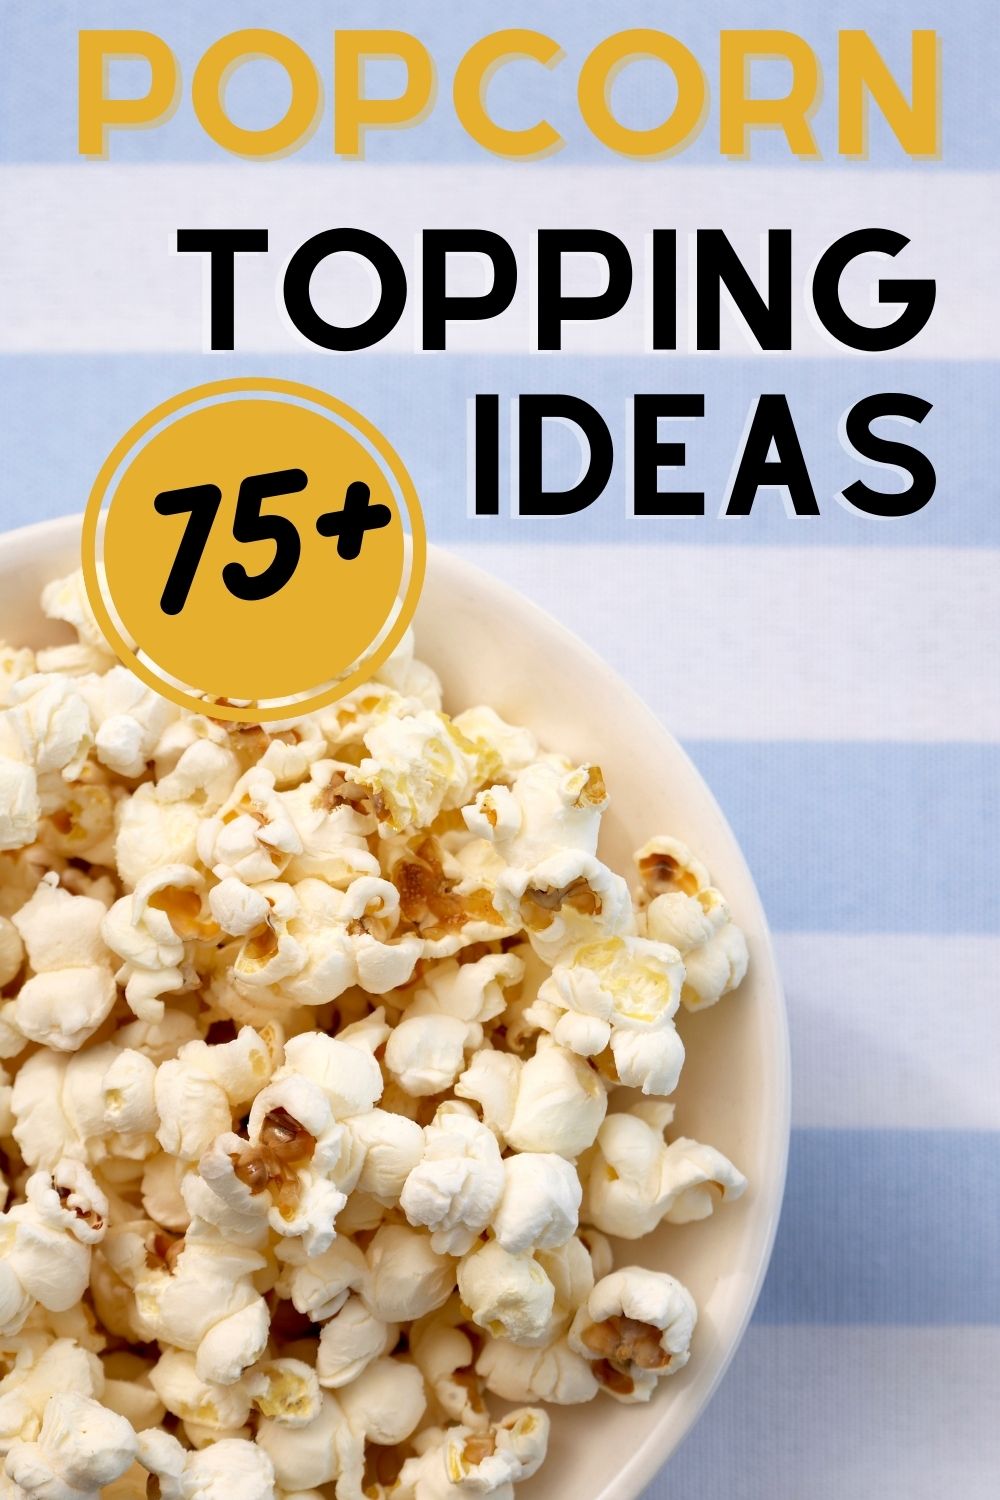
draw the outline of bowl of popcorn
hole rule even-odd
[[[10,1495],[179,1500],[459,1500],[468,1496],[633,1500],[699,1415],[741,1337],[765,1272],[780,1207],[788,1134],[788,1052],[783,1003],[761,905],[734,838],[699,775],[667,732],[594,655],[539,610],[465,563],[433,549],[414,632],[370,681],[323,710],[279,725],[232,725],[161,700],[114,660],[94,622],[77,571],[79,520],[70,518],[0,537],[0,882],[0,1155],[6,1196],[0,1220],[0,1466]]]

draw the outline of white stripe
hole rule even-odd
[[[1000,1081],[995,1064],[1000,1008],[1000,940],[995,937],[886,935],[847,936],[820,934],[777,934],[776,945],[789,1011],[793,1083],[792,1126],[842,1128],[1000,1129]]]
[[[182,351],[202,348],[202,256],[170,254],[178,226],[258,226],[271,230],[271,253],[239,258],[237,348],[269,351],[299,347],[276,307],[276,286],[291,250],[314,232],[337,225],[360,225],[392,243],[411,275],[408,313],[380,349],[411,351],[417,342],[412,280],[417,236],[424,227],[481,226],[498,230],[515,245],[520,267],[519,291],[510,312],[490,322],[452,328],[449,349],[519,352],[533,347],[531,240],[537,227],[604,227],[627,241],[636,267],[633,294],[623,312],[612,320],[574,325],[564,339],[568,351],[613,354],[644,352],[644,240],[653,227],[675,227],[680,233],[680,341],[687,346],[688,233],[699,227],[723,227],[756,272],[762,235],[770,226],[793,229],[795,293],[794,354],[819,357],[847,352],[821,335],[806,312],[803,290],[818,255],[841,234],[874,223],[904,232],[913,242],[894,262],[871,256],[844,277],[847,305],[862,320],[889,322],[895,310],[873,307],[877,278],[936,277],[938,303],[927,329],[900,352],[903,357],[994,359],[1000,352],[1000,288],[992,264],[1000,226],[1000,177],[987,173],[845,170],[810,177],[808,193],[799,172],[738,166],[700,168],[668,163],[595,167],[550,165],[476,166],[304,166],[283,162],[277,170],[265,164],[7,166],[0,169],[0,196],[7,209],[4,254],[7,311],[0,329],[0,350]],[[363,268],[340,264],[319,269],[313,284],[320,312],[352,322],[367,316],[373,294]],[[568,292],[600,289],[602,267],[572,257],[566,263]],[[474,293],[484,288],[484,268],[464,257],[455,264],[450,290]],[[723,310],[723,353],[744,356],[752,351],[738,318]],[[662,355],[665,378],[672,357]]]
[[[967,1500],[995,1500],[1000,1469],[1000,1328],[777,1328],[752,1325],[721,1388],[693,1434],[648,1489],[643,1500],[691,1500],[724,1496],[736,1500],[872,1500],[877,1497],[935,1500],[951,1495]]]
[[[650,547],[632,543],[547,545],[529,541],[522,544],[457,546],[453,549],[511,583],[572,628],[621,673],[680,738],[1000,742],[1000,699],[995,682],[996,647],[1000,641],[1000,600],[995,585],[1000,557],[991,549],[679,546]]]

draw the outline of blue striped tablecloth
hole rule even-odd
[[[668,25],[711,65],[719,25],[789,27],[814,41],[827,75],[826,101],[814,121],[823,161],[793,162],[780,139],[760,138],[749,163],[721,163],[714,106],[699,142],[675,161],[630,168],[585,136],[573,109],[574,66],[613,23],[597,0],[529,6],[302,0],[292,9],[243,0],[7,5],[0,16],[0,198],[7,212],[0,273],[7,294],[0,336],[1,525],[79,510],[102,458],[131,422],[175,390],[226,374],[265,373],[323,385],[373,417],[405,456],[423,498],[430,534],[531,594],[596,647],[646,698],[687,745],[723,804],[754,868],[775,933],[789,998],[795,1080],[789,1191],[771,1273],[745,1344],[705,1418],[649,1492],[650,1500],[995,1499],[1000,1481],[1000,981],[997,422],[998,56],[995,8],[980,0],[920,4],[732,0],[725,8],[637,1],[614,10],[614,25]],[[455,332],[455,352],[416,359],[410,322],[380,351],[336,360],[297,345],[274,311],[275,268],[302,237],[337,222],[365,224],[411,251],[419,225],[494,223],[526,254],[531,228],[602,223],[637,242],[648,226],[724,226],[748,255],[766,227],[793,227],[800,277],[817,247],[847,229],[882,222],[911,236],[906,269],[938,278],[938,311],[907,349],[871,360],[832,350],[800,317],[792,355],[755,355],[730,325],[720,355],[644,355],[637,320],[579,333],[572,356],[525,354],[528,310],[485,335]],[[75,28],[143,25],[168,37],[189,76],[200,48],[228,29],[267,24],[291,31],[328,70],[334,14],[338,26],[406,26],[428,41],[442,72],[441,103],[422,128],[372,137],[368,166],[333,161],[328,120],[295,161],[247,166],[223,157],[199,135],[186,102],[168,128],[114,139],[109,165],[75,159]],[[609,494],[571,521],[467,517],[464,401],[475,391],[563,390],[592,399],[615,430],[620,460]],[[869,161],[849,164],[833,156],[834,38],[839,27],[865,27],[903,78],[910,26],[943,32],[944,150],[941,162],[910,163],[874,117]],[[447,100],[449,67],[472,40],[502,24],[538,25],[563,41],[568,59],[551,77],[523,69],[498,78],[492,100],[516,124],[545,108],[568,137],[565,151],[538,166],[505,168],[485,159],[456,128]],[[875,524],[833,501],[858,470],[836,440],[839,417],[862,393],[912,390],[935,406],[918,437],[939,471],[936,497],[914,518]],[[629,519],[622,476],[625,396],[637,390],[705,391],[706,421],[687,432],[691,472],[710,500],[704,520]],[[822,515],[790,521],[777,495],[762,493],[747,520],[716,515],[751,398],[761,391],[788,391]],[[265,224],[273,231],[270,264],[241,266],[236,355],[201,353],[200,266],[168,251],[178,225]],[[276,107],[266,79],[234,80],[233,99],[247,124]],[[637,71],[636,123],[654,118],[658,77]]]

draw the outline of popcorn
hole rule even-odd
[[[515,779],[512,788],[494,787],[480,794],[464,814],[469,830],[492,842],[506,865],[496,882],[493,901],[501,916],[525,928],[533,946],[551,963],[573,944],[635,927],[626,884],[595,857],[599,822],[608,800],[600,768],[585,765],[571,770],[553,756],[527,766]]]
[[[38,1437],[47,1402],[56,1393],[74,1393],[81,1396],[101,1398],[106,1390],[100,1359],[69,1338],[53,1338],[49,1335],[23,1335],[11,1369],[0,1381],[0,1454],[5,1455],[16,1440],[31,1441]]]
[[[0,915],[0,988],[4,987],[16,977],[24,960],[24,947],[19,933],[15,925],[5,916]]]
[[[505,921],[493,904],[492,888],[503,866],[485,839],[464,843],[457,854],[451,854],[437,836],[419,834],[408,839],[385,839],[382,844],[382,857],[391,880],[398,889],[400,913],[421,938],[424,959],[449,958],[470,945],[514,936],[518,929]]]
[[[408,981],[422,950],[417,938],[404,935],[397,943],[390,939],[398,917],[398,893],[390,883],[373,877],[360,877],[342,892],[317,879],[305,879],[293,887],[265,886],[261,889],[272,905],[264,925],[246,940],[234,964],[233,977],[238,988],[276,987],[278,995],[299,1005],[319,1006],[336,999],[355,983],[370,993],[380,994]]]
[[[273,1464],[263,1446],[237,1438],[225,1438],[200,1451],[186,1451],[176,1439],[163,1432],[140,1434],[137,1443],[140,1462],[158,1480],[162,1500],[231,1500],[232,1495],[239,1495],[242,1500],[271,1500],[275,1493],[275,1472]]]
[[[320,1255],[309,1257],[303,1248],[291,1241],[279,1246],[276,1253],[284,1268],[275,1288],[281,1296],[289,1298],[297,1312],[317,1323],[333,1317],[344,1307],[352,1293],[363,1292],[367,1303],[371,1303],[369,1263],[363,1251],[349,1240],[338,1237],[330,1247]]]
[[[280,877],[292,855],[301,852],[301,841],[275,790],[274,774],[257,766],[245,773],[239,780],[217,814],[202,821],[198,829],[197,844],[199,859],[221,879],[232,875],[251,884]]]
[[[195,1371],[200,1379],[221,1386],[231,1386],[264,1353],[270,1322],[267,1305],[253,1286],[253,1276],[268,1264],[255,1251],[242,1249],[219,1238],[207,1227],[193,1226],[178,1244],[178,1256],[168,1256],[161,1265],[144,1263],[135,1282],[135,1322],[147,1337],[195,1353]]]
[[[361,1297],[351,1294],[339,1309],[322,1327],[316,1361],[316,1374],[320,1385],[327,1389],[338,1389],[353,1382],[371,1362],[391,1349],[398,1339],[398,1325],[383,1321],[371,1311]]]
[[[359,1192],[369,1194],[387,1206],[398,1205],[407,1178],[423,1156],[424,1136],[420,1125],[404,1116],[381,1109],[373,1109],[365,1113],[350,1117],[345,1122],[359,1151],[363,1152],[363,1162],[356,1186]]]
[[[119,1048],[101,1080],[101,1096],[104,1107],[103,1120],[108,1132],[121,1136],[135,1136],[155,1133],[158,1121],[155,1099],[156,1066],[146,1054],[129,1048]]]
[[[319,1413],[307,1426],[291,1429],[265,1417],[258,1425],[256,1444],[272,1461],[274,1478],[283,1490],[296,1492],[331,1483],[345,1473],[354,1472],[359,1481],[363,1464],[363,1437],[350,1424],[336,1399],[324,1390]],[[224,1500],[220,1489],[219,1500]]]
[[[164,1219],[151,1208],[159,1206],[155,1196],[156,1189],[177,1187],[187,1223],[196,1218],[211,1225],[230,1242],[255,1247],[266,1244],[270,1210],[274,1201],[268,1189],[271,1180],[270,1161],[258,1175],[258,1162],[263,1163],[263,1152],[250,1153],[247,1141],[230,1131],[217,1137],[201,1157],[196,1172],[186,1172],[178,1184],[144,1180],[144,1205],[150,1199],[149,1215],[162,1224]],[[156,1159],[172,1163],[177,1159],[165,1153]],[[171,1204],[167,1201],[167,1215],[171,1215]]]
[[[367,1260],[370,1277],[366,1300],[371,1309],[384,1321],[397,1323],[422,1317],[445,1303],[455,1287],[455,1262],[450,1256],[436,1252],[428,1236],[406,1225],[386,1224],[377,1231],[367,1251]]]
[[[597,1283],[584,1306],[576,1314],[569,1336],[570,1347],[591,1361],[593,1373],[604,1390],[624,1403],[649,1401],[658,1379],[681,1369],[689,1361],[691,1340],[697,1319],[697,1309],[689,1292],[673,1276],[628,1266],[614,1272]]]
[[[189,865],[164,865],[138,882],[132,894],[116,902],[102,920],[102,936],[107,947],[125,962],[115,975],[136,1018],[155,1022],[162,1019],[165,1009],[161,996],[190,988],[197,982],[191,961],[194,942],[209,942],[218,937],[218,925],[203,913],[203,877]]]
[[[499,775],[509,776],[526,768],[537,757],[538,745],[535,736],[527,729],[506,723],[490,706],[480,705],[463,711],[453,718],[452,727],[471,748],[476,756],[478,780],[494,782]]]
[[[196,1362],[196,1370],[201,1377],[218,1384],[231,1384],[238,1380],[245,1369],[259,1359],[266,1345],[269,1329],[269,1311],[262,1299],[256,1298],[212,1325],[205,1333],[198,1346]]]
[[[265,894],[255,887],[246,884],[235,876],[228,876],[211,888],[208,899],[213,918],[222,932],[235,936],[248,936],[268,922],[272,907]]]
[[[13,922],[21,936],[33,974],[21,985],[8,1020],[22,1037],[62,1051],[74,1051],[102,1025],[118,995],[100,932],[106,909],[99,900],[85,896],[74,896],[59,888],[57,875],[45,875],[28,903],[13,915]]]
[[[531,866],[559,849],[572,849],[590,855],[596,854],[601,815],[609,803],[600,768],[593,766],[572,767],[558,756],[546,756],[520,769],[510,788],[493,787],[477,796],[474,807],[465,811],[465,822],[483,837],[496,843],[508,865],[516,867]]]
[[[418,1017],[450,1017],[463,1021],[470,1026],[482,1026],[504,1014],[506,1006],[505,991],[522,980],[525,970],[524,961],[514,953],[487,954],[473,962],[460,963],[450,958],[436,965],[421,980],[406,1008],[406,1020]],[[480,1030],[477,1034],[479,1045],[483,1037]]]
[[[0,850],[15,850],[31,844],[37,835],[41,809],[38,793],[37,775],[33,767],[0,753]]]
[[[32,976],[22,987],[14,1003],[10,1020],[24,1039],[65,1051],[75,1050],[95,1032],[110,1013],[117,995],[111,971],[105,967],[68,966],[64,969],[49,971]]]
[[[275,1075],[275,1083],[281,1082],[290,1070],[313,1082],[323,1090],[335,1118],[341,1120],[367,1112],[381,1095],[383,1084],[378,1064],[360,1039],[346,1042],[314,1031],[290,1039],[284,1046],[285,1068]]]
[[[422,1374],[416,1365],[384,1355],[369,1363],[353,1382],[343,1387],[338,1398],[343,1412],[353,1427],[362,1433],[367,1441],[389,1446],[404,1442],[418,1426],[424,1415],[427,1405]]]
[[[439,1094],[452,1086],[464,1068],[466,1052],[472,1050],[481,1039],[481,1029],[452,1016],[406,1016],[394,1030],[387,1044],[385,1057],[386,1067],[405,1092],[418,1097]]]
[[[424,1158],[409,1173],[399,1202],[410,1224],[431,1230],[431,1247],[439,1254],[462,1255],[469,1251],[496,1211],[505,1187],[505,1169],[494,1134],[474,1116],[473,1111],[455,1103],[440,1106],[432,1123],[425,1128]]]
[[[294,787],[308,775],[312,766],[325,751],[326,741],[318,721],[308,716],[297,720],[290,720],[283,724],[273,723],[266,730],[261,726],[266,742],[266,748],[257,763],[274,775],[276,787]]]
[[[8,706],[10,699],[10,692],[14,685],[25,677],[32,675],[36,672],[35,653],[28,647],[16,648],[0,640],[0,707]]]
[[[554,1302],[551,1320],[543,1341],[549,1343],[568,1329],[576,1313],[590,1295],[595,1283],[594,1261],[584,1242],[575,1235],[567,1239],[563,1245],[547,1250],[537,1250],[534,1257],[544,1270],[554,1288]]]
[[[473,1428],[483,1428],[489,1425],[489,1418],[479,1381],[473,1368],[480,1337],[472,1338],[475,1331],[461,1325],[463,1315],[460,1301],[453,1299],[446,1307],[414,1326],[410,1336],[410,1351],[437,1403],[451,1420]]]
[[[497,1336],[502,1336],[517,1344],[541,1342],[549,1328],[555,1303],[555,1289],[541,1264],[529,1254],[513,1255],[493,1239],[462,1258],[458,1268],[458,1286],[463,1302],[467,1305],[476,1324]]]
[[[181,1049],[187,1042],[201,1038],[204,1028],[193,1016],[178,1008],[166,1012],[162,1019],[154,1022],[137,1019],[121,1026],[115,1034],[116,1043],[122,1046],[140,1050],[157,1065],[169,1059],[177,1057]]]
[[[651,1232],[663,1221],[678,1224],[710,1216],[717,1202],[732,1201],[743,1194],[747,1180],[728,1159],[712,1147],[681,1137],[666,1145],[663,1138],[664,1127],[673,1119],[673,1108],[651,1103],[630,1113],[610,1115],[602,1125],[586,1179],[585,1210],[588,1220],[606,1233],[633,1240]]]
[[[118,893],[106,874],[95,877],[88,872],[84,863],[110,868],[114,867],[114,843],[118,811],[127,801],[127,792],[102,768],[89,761],[81,770],[79,778],[67,782],[49,775],[39,785],[41,820],[38,827],[38,841],[50,859],[75,861],[61,872],[64,884],[73,894],[98,895],[105,905],[110,905]]]
[[[125,1040],[126,1029],[116,1034],[116,1042],[94,1046],[73,1054],[42,1050],[32,1055],[20,1066],[11,1093],[12,1133],[28,1166],[53,1167],[64,1154],[96,1164],[110,1154],[130,1154],[144,1157],[157,1150],[153,1133],[159,1123],[154,1101],[155,1063],[147,1053],[117,1044]]]
[[[310,1425],[319,1415],[322,1397],[316,1374],[310,1366],[299,1360],[287,1358],[262,1362],[246,1375],[244,1385],[253,1398],[256,1407],[263,1417],[290,1429],[298,1429]]]
[[[162,866],[193,866],[197,859],[196,839],[201,820],[201,810],[194,800],[170,799],[162,784],[142,783],[123,804],[115,842],[115,865],[125,890],[132,890],[145,875]]]
[[[633,936],[616,936],[580,946],[555,965],[550,976],[539,988],[537,1000],[561,1013],[552,1031],[556,1041],[585,1057],[598,1054],[610,1045],[620,1082],[648,1093],[669,1094],[676,1088],[684,1058],[684,1047],[671,1022],[680,1000],[684,968],[676,948]]]
[[[566,1336],[540,1348],[525,1347],[499,1339],[489,1339],[476,1363],[476,1369],[488,1391],[507,1401],[522,1402],[541,1400],[560,1405],[573,1405],[588,1402],[598,1394],[600,1386],[587,1359],[572,1349]]]
[[[16,682],[9,692],[10,706],[0,712],[0,755],[33,768],[36,776],[58,771],[66,781],[74,780],[82,767],[93,742],[91,717],[86,703],[71,678],[55,673],[40,672]]]
[[[339,888],[361,875],[380,876],[379,860],[369,850],[367,840],[376,830],[377,822],[365,790],[347,778],[353,767],[335,760],[318,759],[309,768],[309,779],[291,791],[281,794],[281,799],[299,835],[302,851],[293,856],[285,874],[292,882],[309,877],[318,877]]]
[[[523,1153],[507,1157],[503,1163],[504,1183],[499,1205],[493,1220],[493,1229],[497,1240],[503,1248],[513,1254],[538,1249],[549,1249],[564,1244],[577,1229],[582,1190],[576,1171],[564,1158],[550,1153]]]
[[[114,656],[92,610],[81,571],[77,570],[64,578],[50,581],[43,589],[40,600],[43,613],[47,618],[69,624],[76,634],[79,646],[87,651],[92,670],[97,671],[110,667],[115,660]]]
[[[107,1224],[108,1200],[86,1168],[80,1163],[66,1158],[52,1171],[32,1173],[25,1185],[25,1200],[0,1215],[0,1332],[8,1335],[19,1332],[36,1303],[55,1312],[68,1310],[79,1302],[88,1283],[90,1268],[90,1247],[103,1239]]]
[[[176,1058],[163,1062],[156,1073],[155,1100],[160,1122],[157,1137],[163,1150],[192,1163],[208,1149],[215,1137],[230,1127],[233,1109],[252,1098],[270,1076],[272,1064],[267,1046],[253,1027],[244,1027],[233,1041],[214,1046],[197,1039],[183,1046]]]
[[[747,945],[703,864],[677,839],[654,837],[638,853],[636,894],[597,852],[608,794],[599,766],[554,755],[485,704],[445,714],[437,676],[416,659],[410,632],[372,680],[317,713],[266,726],[223,723],[165,702],[113,661],[76,574],[46,589],[46,611],[75,629],[76,643],[34,651],[0,646],[0,1059],[0,1144],[10,1169],[0,1221],[0,1493],[50,1500],[322,1500],[509,1499],[546,1457],[549,1419],[535,1402],[642,1401],[689,1357],[697,1309],[672,1276],[615,1263],[608,1235],[635,1242],[662,1223],[691,1223],[744,1192],[744,1176],[718,1150],[682,1135],[665,1139],[685,1052],[674,1024],[678,1006],[704,1008],[741,982]],[[493,1398],[519,1405],[498,1421]]]
[[[121,1477],[134,1461],[137,1449],[136,1435],[128,1421],[88,1397],[65,1392],[50,1396],[36,1441],[13,1443],[7,1454],[3,1471],[24,1496],[36,1495],[50,1500],[83,1500],[87,1497],[97,1497],[104,1486]]]
[[[513,925],[523,924],[534,949],[551,964],[576,944],[598,940],[606,935],[629,931],[634,920],[625,883],[596,858],[573,850],[556,852],[531,867],[508,869],[498,878],[493,901],[501,915]]]
[[[383,675],[384,669],[377,669],[372,679],[319,711],[317,719],[330,751],[343,758],[343,763],[357,764],[365,753],[364,736],[372,726],[389,716],[415,712],[424,706],[440,710],[440,688],[435,703],[426,703],[409,697],[404,690],[397,690],[390,678]],[[358,788],[358,794],[371,800],[364,788]]]
[[[484,1110],[484,1119],[517,1151],[552,1152],[572,1160],[592,1144],[608,1107],[605,1086],[596,1072],[573,1053],[545,1039],[540,1041],[535,1056],[526,1061],[483,1049],[475,1055],[469,1068],[460,1076],[454,1091],[461,1097],[478,1101]]]
[[[414,1500],[457,1500],[458,1496],[493,1495],[500,1500],[513,1494],[513,1484],[534,1474],[543,1462],[548,1445],[549,1419],[540,1409],[529,1408],[514,1411],[483,1433],[461,1426],[452,1428],[419,1457],[407,1460],[400,1474],[400,1485],[404,1494],[412,1493]]]
[[[120,776],[133,779],[143,775],[166,727],[180,715],[177,707],[146,687],[126,668],[116,665],[100,676],[88,676],[79,680],[78,689],[89,707],[94,727],[94,751],[99,762]]]
[[[681,841],[662,836],[647,842],[634,856],[649,904],[644,915],[649,937],[674,946],[684,958],[685,976],[681,999],[688,1010],[704,1009],[740,985],[748,966],[748,953],[744,933],[730,920],[729,909],[721,893],[710,885],[708,872]]]
[[[181,1190],[190,1174],[190,1167],[164,1152],[157,1152],[144,1163],[140,1191],[142,1206],[147,1216],[163,1229],[183,1235],[192,1220]]]
[[[260,1357],[267,1343],[270,1319],[267,1305],[253,1286],[253,1276],[267,1266],[266,1260],[252,1249],[239,1247],[221,1238],[211,1227],[194,1222],[182,1240],[164,1246],[162,1237],[154,1233],[143,1235],[138,1228],[109,1240],[105,1251],[110,1266],[134,1293],[133,1321],[141,1339],[157,1340],[196,1354],[195,1369],[200,1379],[219,1385],[233,1385],[245,1369]]]
[[[476,752],[446,716],[428,709],[412,714],[384,717],[372,724],[363,737],[368,753],[351,778],[370,791],[374,811],[383,830],[397,832],[430,824],[444,808],[459,808],[469,797],[479,778]]]
[[[353,1137],[335,1115],[345,1109],[364,1108],[381,1088],[381,1077],[374,1059],[368,1058],[369,1078],[361,1067],[350,1091],[333,1082],[333,1070],[341,1058],[348,1069],[355,1069],[350,1045],[316,1034],[291,1039],[285,1049],[286,1063],[255,1099],[249,1115],[247,1142],[232,1134],[221,1136],[201,1160],[200,1175],[219,1201],[213,1206],[204,1195],[187,1199],[189,1206],[230,1234],[253,1239],[266,1223],[280,1236],[301,1238],[307,1255],[321,1255],[333,1241],[335,1217],[348,1199],[339,1182],[353,1188],[361,1164],[352,1160]],[[303,1071],[294,1070],[297,1059]]]

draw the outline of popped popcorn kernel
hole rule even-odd
[[[698,1312],[689,1292],[673,1276],[628,1266],[612,1273],[598,1282],[574,1318],[569,1337],[572,1349],[590,1360],[596,1380],[615,1398],[628,1403],[649,1401],[658,1380],[681,1369],[690,1359],[690,1346]]]

